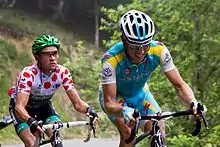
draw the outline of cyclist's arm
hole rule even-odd
[[[167,72],[165,72],[165,74],[166,76],[175,88],[176,89],[178,94],[181,99],[185,104],[189,105],[192,103],[190,102],[195,102],[196,100],[193,93],[192,89],[188,86],[182,78],[180,74],[176,68],[175,68]]]
[[[28,102],[29,98],[29,94],[25,93],[22,93],[18,92],[17,94],[15,108],[15,112],[16,116],[25,122],[27,122],[27,120],[31,117],[28,113],[25,108]]]
[[[76,89],[74,87],[73,89],[69,90],[66,92],[73,105],[76,110],[82,113],[86,113],[87,109],[89,106],[85,101],[81,100],[79,95]]]
[[[104,103],[105,107],[108,112],[109,113],[115,116],[122,116],[122,114],[123,106],[120,105],[115,102],[116,94],[116,84],[114,83],[110,83],[112,84],[102,84],[103,91],[104,97]]]

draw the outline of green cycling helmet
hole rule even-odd
[[[41,52],[44,48],[49,46],[53,46],[57,47],[57,48],[59,52],[60,47],[60,44],[57,38],[53,36],[49,35],[42,35],[38,37],[37,37],[34,42],[32,46],[32,53],[35,54]]]

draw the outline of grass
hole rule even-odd
[[[0,111],[0,117],[4,116],[5,115],[9,115],[8,108],[9,101],[9,97],[7,94],[7,92],[10,88],[13,82],[12,81],[12,72],[17,72],[18,69],[22,67],[21,64],[29,62],[30,58],[24,52],[18,53],[14,45],[11,44],[6,41],[2,40],[0,40],[0,86],[0,99],[1,97],[0,104],[1,108]],[[7,129],[0,130],[0,144],[7,143],[13,143],[18,142],[18,138],[15,134],[15,131],[13,126],[12,125],[6,128]]]

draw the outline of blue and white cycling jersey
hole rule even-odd
[[[149,50],[144,59],[141,63],[137,64],[132,64],[132,63],[127,56],[122,42],[120,42],[116,44],[112,47],[103,55],[102,60],[102,68],[101,72],[102,80],[102,84],[105,84],[116,83],[117,89],[117,95],[120,95],[126,97],[131,97],[135,95],[143,89],[147,82],[151,74],[156,68],[159,64],[161,67],[163,72],[167,72],[175,68],[175,66],[172,60],[172,58],[169,51],[166,46],[162,43],[157,41],[151,41]]]

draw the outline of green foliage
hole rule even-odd
[[[12,78],[11,75],[12,72],[16,72],[16,68],[17,69],[22,67],[21,63],[26,65],[28,64],[30,60],[29,56],[27,56],[27,54],[22,52],[22,53],[17,52],[15,46],[3,40],[0,40],[0,86],[0,99],[1,97],[0,104],[1,107],[0,112],[0,118],[5,115],[9,115],[8,109],[9,105],[9,101],[10,99],[8,95],[7,96],[7,91],[9,90],[12,85],[11,78]],[[4,140],[4,143],[11,143],[19,139],[16,136],[16,134],[14,130],[14,128],[12,125],[8,127],[7,128],[0,131],[0,144],[3,143],[2,141]]]
[[[76,61],[73,63],[70,58],[66,58],[66,62],[62,65],[69,67],[68,68],[72,74],[74,83],[76,88],[79,92],[82,98],[83,99],[96,109],[100,110],[100,108],[98,102],[98,89],[100,81],[99,76],[99,69],[100,65],[95,58],[99,58],[100,54],[96,51],[91,49],[85,48],[84,42],[80,41],[79,40],[76,44],[76,52],[78,52]]]
[[[183,135],[179,135],[177,136],[172,137],[174,138],[168,139],[168,140],[170,144],[168,145],[171,147],[177,147],[175,146],[182,147],[191,147],[200,146],[202,145],[200,139],[195,137]]]
[[[120,35],[118,22],[122,14],[131,9],[136,9],[144,12],[151,16],[156,26],[156,33],[153,39],[161,41],[168,47],[172,55],[174,62],[181,74],[183,78],[192,88],[198,101],[200,101],[207,105],[208,110],[206,116],[210,124],[210,130],[201,129],[203,130],[197,139],[187,135],[194,127],[191,119],[181,119],[168,121],[172,130],[168,140],[168,145],[175,146],[219,146],[219,142],[216,140],[219,136],[219,117],[220,107],[219,109],[220,84],[219,80],[220,70],[220,19],[219,15],[220,5],[219,1],[215,0],[148,0],[144,1],[134,0],[132,4],[120,5],[115,9],[110,9],[102,8],[102,11],[107,15],[102,21],[102,29],[112,33],[111,40],[104,42],[107,48],[111,46],[118,41]],[[150,88],[163,110],[167,111],[184,109],[179,102],[175,92],[171,85],[161,73],[160,70],[156,70],[153,74],[149,82]]]

